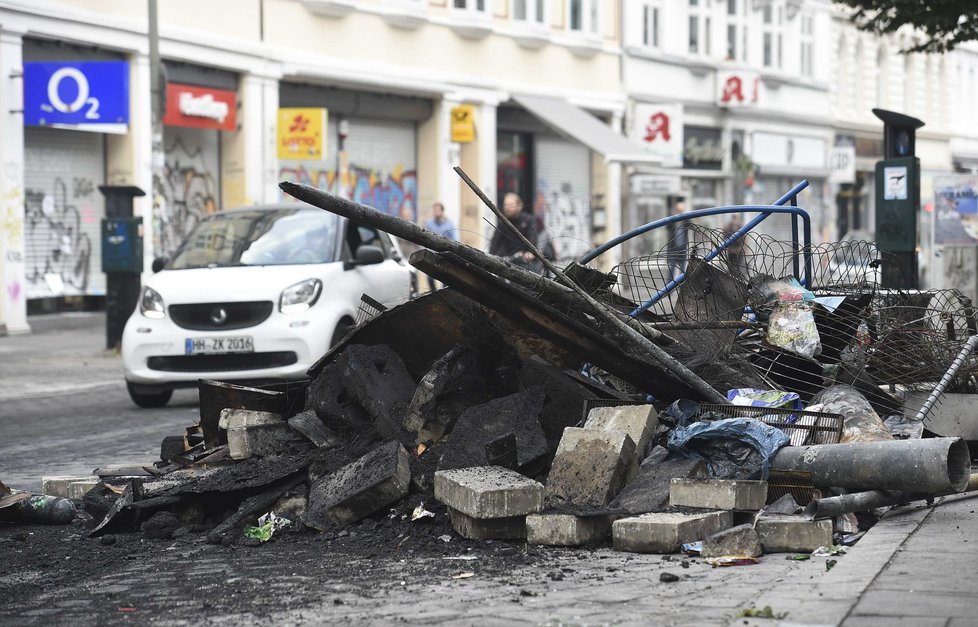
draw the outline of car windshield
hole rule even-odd
[[[216,267],[307,264],[326,263],[334,260],[338,222],[337,215],[316,209],[289,208],[277,210],[234,211],[214,214],[201,221],[191,232],[180,246],[166,268],[175,270],[195,268]]]

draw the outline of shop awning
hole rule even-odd
[[[603,156],[610,162],[659,164],[662,158],[646,152],[641,145],[617,133],[597,118],[578,107],[556,98],[513,94],[512,98],[532,114],[561,134],[570,137]]]

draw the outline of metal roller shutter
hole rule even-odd
[[[171,254],[201,218],[220,209],[220,131],[169,126],[164,129],[164,177],[162,183],[162,193],[165,200],[154,220],[154,256],[166,256]]]
[[[26,298],[31,299],[69,295],[105,295],[105,276],[101,271],[101,219],[104,215],[104,199],[97,187],[105,182],[104,136],[98,133],[46,128],[25,128],[25,234]]]
[[[558,258],[562,264],[579,257],[591,249],[590,173],[591,163],[589,150],[577,143],[553,137],[537,136],[535,146],[537,181],[537,199],[523,199],[527,206],[543,201],[545,209],[545,228],[551,233]]]

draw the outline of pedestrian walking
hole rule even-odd
[[[539,273],[542,269],[541,264],[535,258],[527,245],[506,228],[497,223],[496,229],[490,242],[489,254],[506,258],[518,265]],[[516,193],[510,192],[505,194],[503,204],[503,214],[527,240],[535,245],[537,240],[537,231],[534,218],[530,213],[522,211],[524,206],[521,198]]]
[[[427,230],[452,240],[458,241],[458,231],[453,223],[445,214],[445,210],[444,205],[440,202],[435,202],[432,206],[432,216],[424,225]],[[425,275],[430,290],[433,291],[439,287],[437,283],[431,276]]]

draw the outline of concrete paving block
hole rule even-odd
[[[468,539],[525,539],[527,534],[526,523],[526,516],[520,516],[480,519],[472,517],[452,508],[448,507],[453,528],[460,535]]]
[[[658,413],[652,405],[630,405],[632,406],[598,407],[590,410],[584,428],[590,429],[613,430],[623,431],[631,437],[636,446],[637,451],[641,454],[657,429],[658,423]]]
[[[310,488],[308,503],[304,518],[305,525],[324,531],[330,523],[344,525],[357,521],[402,498],[407,494],[410,482],[410,462],[408,452],[397,441],[391,441],[375,449],[361,458],[314,482]]]
[[[833,541],[832,534],[832,521],[828,519],[809,521],[800,516],[792,516],[779,515],[775,516],[762,516],[758,518],[755,527],[765,553],[788,552],[810,552],[821,546],[831,546]]]
[[[548,495],[556,496],[575,504],[599,506],[607,505],[621,491],[636,460],[636,447],[630,436],[620,431],[603,431],[571,427],[564,430],[548,478],[546,489]]]
[[[93,477],[80,481],[74,482],[68,486],[68,498],[79,500],[82,500],[88,492],[96,487],[101,480],[97,477]]]
[[[273,422],[246,427],[233,427],[227,430],[229,455],[232,459],[241,460],[253,457],[264,457],[303,450],[315,446],[286,422]]]
[[[89,475],[81,476],[42,476],[42,495],[79,499],[83,498],[84,494],[98,483],[99,479],[97,476]],[[82,486],[75,488],[76,484],[82,484]]]
[[[526,515],[540,511],[543,506],[543,485],[516,472],[499,466],[484,466],[436,472],[434,482],[435,498],[457,511],[474,518],[481,519],[503,518]]]
[[[668,513],[651,513],[615,521],[612,526],[613,545],[616,550],[646,553],[671,553],[679,551],[682,544],[703,539],[731,526],[732,522],[731,513],[717,511],[694,514]]]
[[[705,480],[689,479],[673,479],[670,486],[670,506],[675,506],[725,510],[730,509],[757,511],[764,507],[767,497],[767,481],[762,481],[709,479]]]
[[[526,517],[527,540],[529,544],[555,546],[580,546],[602,542],[608,537],[611,531],[612,517],[608,516],[590,516],[584,517],[565,514],[533,514]]]
[[[221,409],[218,425],[220,429],[229,430],[233,428],[247,428],[260,425],[284,422],[280,414],[264,411],[230,408]]]
[[[759,536],[751,524],[744,524],[725,529],[702,540],[701,557],[708,557],[739,556],[754,557],[762,555],[763,551]]]

